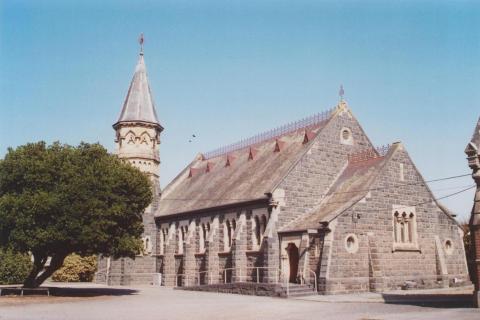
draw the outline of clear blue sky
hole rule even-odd
[[[468,173],[464,151],[480,112],[480,3],[476,1],[157,1],[4,1],[0,1],[0,157],[9,148],[37,140],[60,141],[71,144],[98,141],[112,151],[114,134],[111,127],[118,115],[132,75],[139,49],[136,41],[140,32],[145,33],[145,57],[159,117],[165,129],[161,149],[161,182],[164,187],[196,154],[329,108],[336,104],[339,85],[344,83],[346,100],[374,143],[379,145],[401,140],[426,179],[431,179]],[[473,191],[442,201],[462,217],[468,217],[473,197]],[[430,185],[438,198],[474,183],[468,177]],[[199,137],[191,143],[187,141],[193,132]]]

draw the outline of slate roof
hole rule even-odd
[[[278,182],[286,176],[290,169],[296,162],[308,149],[314,138],[325,126],[336,113],[332,112],[326,118],[305,128],[299,128],[251,145],[222,154],[215,152],[211,158],[200,156],[196,159],[165,188],[160,198],[159,209],[154,213],[157,217],[195,211],[204,209],[257,200],[261,199],[268,200],[266,193],[272,192]],[[308,142],[304,143],[306,135]]]
[[[119,117],[114,127],[119,123],[124,122],[144,122],[160,126],[160,124],[156,112],[154,103],[148,81],[146,66],[144,60],[143,53],[140,54],[133,77]]]
[[[311,211],[301,216],[284,227],[280,232],[302,231],[309,229],[318,229],[320,221],[331,221],[338,215],[351,207],[364,198],[368,193],[370,188],[383,167],[389,160],[392,156],[397,145],[393,145],[385,155],[379,155],[364,161],[350,162],[329,190],[320,205]]]

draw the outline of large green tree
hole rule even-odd
[[[24,145],[8,151],[4,159],[0,161],[0,246],[8,246],[19,252],[32,254],[34,259],[32,270],[24,282],[24,287],[37,287],[63,265],[64,258],[73,252],[83,256],[95,254],[117,257],[133,257],[140,249],[141,243],[140,238],[143,231],[142,213],[152,200],[152,190],[148,177],[137,169],[108,153],[101,145],[83,143],[76,147],[57,143],[47,146],[43,141]],[[49,256],[51,260],[49,265],[45,266]]]

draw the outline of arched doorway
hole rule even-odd
[[[297,277],[299,261],[299,250],[297,246],[293,243],[289,243],[286,249],[287,251],[289,262],[289,282],[292,283],[296,283],[297,281]]]

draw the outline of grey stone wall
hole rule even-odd
[[[186,276],[189,280],[189,285],[196,284],[209,284],[237,282],[244,281],[257,282],[257,271],[253,268],[271,266],[278,269],[278,236],[271,238],[265,237],[259,248],[254,248],[254,242],[252,223],[252,209],[268,217],[269,213],[267,208],[260,208],[256,206],[249,206],[223,211],[214,211],[184,220],[180,219],[167,222],[170,226],[175,225],[175,233],[165,246],[164,254],[157,258],[157,271],[163,273],[166,286],[186,285]],[[224,223],[228,219],[236,218],[236,228],[232,235],[232,245],[229,251],[224,250]],[[183,255],[177,254],[178,232],[179,226],[189,224],[189,232],[194,224],[193,233],[185,241]],[[201,223],[206,223],[210,223],[211,229],[205,242],[205,252],[199,252],[200,242]],[[268,282],[269,277],[273,278],[267,269],[261,269],[259,275],[262,282]],[[185,274],[177,284],[174,275],[180,273]],[[158,225],[164,227],[166,222],[158,221]],[[224,269],[234,268],[226,272],[226,280]]]
[[[369,197],[357,204],[337,218],[330,258],[328,264],[325,291],[331,293],[366,291],[380,291],[399,288],[407,281],[413,281],[421,288],[430,288],[448,285],[459,281],[467,284],[468,278],[461,234],[459,227],[453,219],[445,214],[433,201],[432,197],[405,150],[398,150],[371,188]],[[393,249],[393,222],[392,205],[415,206],[418,241],[418,250],[399,251]],[[359,248],[357,253],[348,253],[345,247],[346,236],[351,233],[358,237]],[[453,244],[453,251],[447,255],[444,245],[448,238]],[[404,166],[404,182],[400,178],[400,163]],[[442,245],[440,249],[436,244],[436,237]],[[440,267],[443,259],[445,267]]]
[[[154,282],[154,275],[157,271],[157,260],[154,254],[158,251],[157,244],[157,230],[154,219],[154,212],[158,206],[158,197],[154,197],[152,203],[145,211],[142,216],[144,228],[144,232],[142,237],[149,237],[152,247],[152,252],[142,256],[138,256],[134,259],[126,258],[115,259],[111,258],[108,272],[107,271],[107,258],[99,255],[98,262],[99,260],[98,271],[95,278],[95,283],[103,283],[111,285],[127,285],[150,284]],[[156,195],[158,191],[158,185],[154,185],[153,191]],[[108,273],[108,280],[106,278]]]
[[[353,152],[371,147],[372,145],[360,125],[348,110],[340,113],[331,119],[329,123],[324,127],[316,138],[309,151],[304,155],[300,161],[280,184],[278,188],[285,190],[285,201],[286,205],[282,207],[277,227],[280,229],[292,221],[309,212],[322,200],[323,196],[347,163],[347,155]],[[351,130],[353,141],[352,145],[341,143],[341,133],[343,128],[347,128]]]

